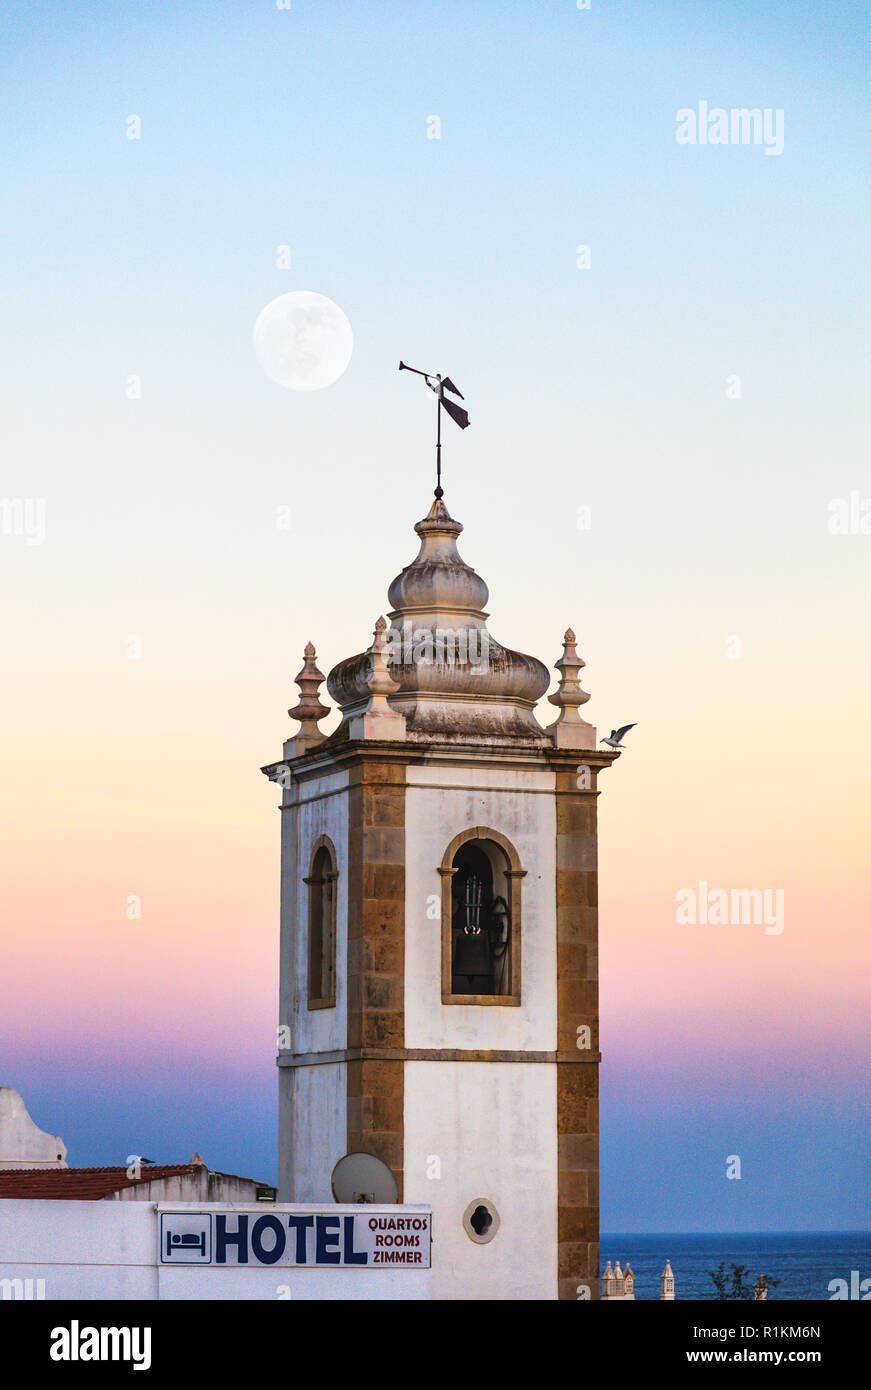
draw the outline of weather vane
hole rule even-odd
[[[467,428],[470,422],[468,412],[454,401],[446,397],[444,393],[448,391],[463,400],[462,394],[449,377],[438,374],[430,374],[410,367],[400,360],[399,371],[407,370],[424,377],[426,384],[437,395],[437,424],[436,445],[437,485],[435,491],[436,499],[444,496],[441,484],[441,412],[443,408],[461,429]]]

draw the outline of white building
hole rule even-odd
[[[34,1201],[12,1199],[0,1202],[0,1301],[129,1300],[334,1300],[427,1299],[430,1285],[430,1215],[422,1208],[305,1207],[169,1202]],[[383,1230],[392,1223],[414,1228],[397,1251]]]

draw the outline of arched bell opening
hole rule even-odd
[[[456,837],[448,847],[439,870],[442,877],[442,1002],[511,1005],[520,1003],[520,882],[525,873],[515,849],[500,833],[477,826]]]

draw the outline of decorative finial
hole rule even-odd
[[[300,698],[298,704],[287,712],[291,717],[300,721],[301,726],[294,740],[298,752],[304,751],[302,745],[311,745],[323,741],[324,735],[318,730],[318,722],[331,712],[320,700],[318,691],[325,678],[316,665],[316,649],[309,640],[304,651],[304,666],[294,680],[300,690]]]
[[[560,674],[560,684],[558,690],[548,697],[549,701],[559,709],[558,717],[548,728],[556,747],[590,749],[596,748],[596,729],[579,715],[579,707],[590,699],[590,695],[581,688],[579,674],[586,664],[576,651],[576,635],[570,627],[564,634],[563,654],[554,666]]]
[[[387,697],[399,690],[400,686],[389,673],[385,656],[387,620],[381,615],[375,625],[372,644],[368,650],[370,673],[366,683],[368,698],[364,706],[356,712],[348,722],[348,733],[350,739],[378,739],[405,740],[405,717],[390,707]]]

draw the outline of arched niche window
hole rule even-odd
[[[501,833],[486,827],[473,827],[457,835],[447,847],[439,871],[442,881],[442,1002],[446,1004],[519,1005],[521,989],[521,882],[526,873],[513,846]]]
[[[338,876],[335,849],[328,837],[323,836],[316,842],[312,854],[310,872],[305,881],[308,887],[308,1009],[330,1008],[336,1005],[336,881]]]

